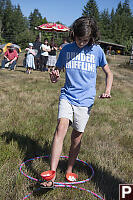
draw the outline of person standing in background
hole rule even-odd
[[[29,43],[29,47],[24,50],[27,52],[26,59],[26,69],[27,67],[26,73],[30,74],[32,69],[35,69],[34,57],[36,54],[34,49],[33,48],[33,43]]]
[[[33,47],[37,52],[36,56],[34,57],[35,63],[35,68],[38,70],[40,67],[40,61],[41,51],[40,47],[42,43],[41,42],[39,36],[37,36],[35,42],[33,43]]]
[[[51,68],[55,67],[57,59],[56,60],[57,50],[58,48],[54,41],[54,37],[53,39],[52,37],[50,45],[50,50],[52,51],[49,52],[48,61],[48,67]]]
[[[59,48],[60,50],[66,45],[70,43],[67,42],[67,38],[63,38],[63,42],[60,46]]]
[[[49,45],[48,42],[48,38],[45,38],[44,41],[44,45],[43,43],[40,47],[41,53],[41,66],[40,70],[43,71],[48,71],[48,69],[46,67],[48,60],[48,54],[51,50]]]

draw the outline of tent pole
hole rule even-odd
[[[39,40],[41,43],[41,31],[39,31]]]

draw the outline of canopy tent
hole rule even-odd
[[[40,25],[34,28],[37,30],[39,30],[39,36],[41,41],[41,31],[49,32],[54,33],[53,36],[54,37],[55,37],[55,33],[65,33],[70,31],[70,28],[64,25],[55,23],[48,23]]]
[[[21,51],[21,49],[19,45],[11,43],[8,43],[0,45],[0,54],[5,53],[7,49],[7,47],[12,46],[10,45],[14,45],[14,48],[16,48],[19,54]]]
[[[45,23],[47,24],[43,24],[41,25],[36,27],[35,29],[40,30],[42,30],[50,32],[68,32],[70,29],[68,27],[61,24],[51,23]]]

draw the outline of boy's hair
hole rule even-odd
[[[89,41],[89,45],[91,45],[95,43],[99,40],[100,36],[100,35],[96,21],[92,18],[83,16],[84,17],[81,17],[74,21],[73,25],[72,23],[71,31],[70,35],[72,40],[75,41],[75,36],[78,37],[88,36],[90,38]]]

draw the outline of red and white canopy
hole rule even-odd
[[[68,27],[61,24],[51,23],[45,23],[47,24],[43,24],[37,27],[37,28],[35,29],[48,31],[53,32],[51,31],[55,32],[53,31],[58,32],[68,32],[70,29]]]

